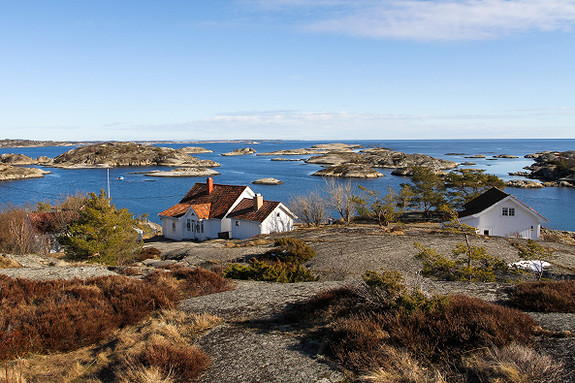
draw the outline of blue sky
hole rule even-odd
[[[53,139],[57,140],[158,139],[188,140],[240,138],[324,139],[511,138],[575,138],[575,0],[205,0],[98,0],[0,1],[0,138]]]

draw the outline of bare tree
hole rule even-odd
[[[354,189],[350,181],[342,182],[337,181],[333,178],[324,178],[325,188],[327,195],[327,203],[329,207],[337,211],[343,220],[344,225],[349,225],[353,220],[357,211],[354,202]]]
[[[325,218],[327,207],[326,199],[317,191],[313,191],[306,195],[295,196],[290,202],[290,208],[300,219],[304,223],[308,226],[319,226]]]

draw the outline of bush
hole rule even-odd
[[[287,283],[315,281],[318,279],[311,271],[300,264],[285,263],[280,261],[274,262],[268,262],[260,261],[256,259],[251,259],[249,265],[231,264],[224,272],[224,276],[227,278],[247,280],[276,282]]]
[[[442,280],[455,281],[484,282],[493,282],[509,273],[509,268],[506,263],[488,254],[487,250],[483,247],[471,246],[467,244],[460,243],[452,251],[452,257],[446,257],[431,248],[427,248],[417,242],[413,245],[420,251],[414,257],[423,263],[422,275],[427,276],[432,276]]]
[[[513,287],[509,296],[509,301],[511,305],[522,310],[541,312],[566,312],[575,313],[575,281],[569,280],[570,281],[527,282],[519,284]]]
[[[171,343],[164,339],[153,342],[147,343],[142,351],[131,357],[129,361],[131,365],[140,365],[146,367],[155,367],[163,373],[167,375],[173,375],[173,380],[177,382],[188,382],[196,380],[210,365],[210,359],[207,354],[195,346]]]
[[[342,366],[357,372],[363,372],[387,366],[387,361],[383,346],[391,346],[407,351],[413,355],[417,355],[424,364],[437,363],[446,365],[477,349],[494,346],[502,347],[514,342],[522,344],[530,344],[535,323],[529,316],[519,311],[492,304],[476,299],[463,296],[455,296],[449,300],[443,309],[430,311],[416,310],[412,312],[403,311],[379,312],[362,312],[336,321],[328,334],[328,351]]]
[[[158,271],[141,280],[118,276],[94,278],[86,280],[66,280],[35,281],[23,279],[14,279],[0,275],[0,360],[11,358],[30,352],[69,351],[98,342],[106,338],[115,329],[137,323],[152,311],[158,309],[172,308],[178,300],[186,296],[196,296],[230,289],[230,284],[220,276],[208,271],[198,269],[182,270],[172,272]]]
[[[312,259],[316,254],[314,249],[308,245],[302,239],[282,237],[277,239],[274,244],[275,248],[267,252],[266,253],[264,258],[274,260],[278,260],[285,263],[289,263],[302,264]]]

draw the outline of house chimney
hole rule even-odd
[[[208,177],[207,180],[207,190],[208,194],[211,194],[212,190],[213,192],[214,186],[213,179],[210,177]]]
[[[258,193],[254,198],[253,201],[253,207],[255,211],[258,211],[263,205],[263,197],[262,195]]]

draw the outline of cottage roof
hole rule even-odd
[[[197,216],[201,219],[215,218],[219,219],[223,218],[240,196],[247,188],[247,186],[231,185],[213,184],[213,190],[208,194],[208,183],[196,183],[182,199],[179,203],[163,211],[158,215],[170,217],[180,217],[186,213],[191,206],[193,208]]]
[[[458,213],[458,217],[461,218],[479,213],[487,209],[501,201],[507,198],[512,199],[532,214],[538,216],[542,221],[549,222],[546,218],[536,211],[515,197],[495,187],[490,188],[486,192],[465,204],[464,205],[464,210]]]
[[[468,202],[463,206],[464,210],[459,212],[458,215],[460,218],[478,213],[488,208],[498,202],[506,198],[510,195],[495,187],[493,187],[484,193],[479,196]]]
[[[258,222],[262,222],[274,211],[276,207],[280,205],[280,202],[272,201],[264,201],[260,209],[256,210],[254,208],[254,200],[244,198],[234,209],[228,216],[230,218],[253,221]]]

